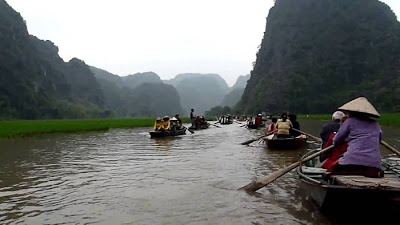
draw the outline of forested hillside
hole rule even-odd
[[[276,0],[275,5],[270,11],[267,20],[266,31],[257,55],[256,63],[251,73],[251,77],[237,109],[252,113],[263,111],[276,113],[287,110],[299,113],[329,113],[347,101],[359,96],[365,96],[376,106],[379,111],[386,112],[400,111],[400,25],[394,14],[387,5],[377,0]]]
[[[28,34],[26,25],[20,14],[14,11],[4,0],[0,0],[0,113],[0,119],[27,119],[50,118],[67,118],[100,117],[104,115],[101,109],[103,102],[103,97],[98,85],[84,62],[74,59],[66,63],[58,56],[58,48],[50,41],[42,41]],[[79,76],[79,82],[76,80]]]
[[[99,83],[104,96],[105,108],[109,112],[118,117],[133,117],[162,116],[167,115],[171,116],[177,114],[182,114],[183,111],[180,102],[180,98],[176,89],[171,85],[162,83],[160,78],[157,74],[152,72],[140,73],[123,77],[118,76],[101,69],[91,66],[90,69],[95,75]]]

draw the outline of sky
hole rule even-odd
[[[74,57],[84,60],[88,64],[121,76],[142,72],[152,71],[156,73],[163,79],[170,79],[181,73],[216,73],[221,75],[227,82],[229,86],[233,86],[238,76],[249,74],[264,33],[269,10],[273,5],[273,0],[123,0],[6,0],[16,11],[20,13],[27,23],[29,33],[43,40],[52,40],[59,48],[59,53],[65,62]],[[396,15],[400,15],[400,0],[381,0],[392,8]]]

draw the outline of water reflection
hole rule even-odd
[[[181,136],[159,139],[151,139],[147,128],[133,129],[118,129],[102,132],[49,135],[31,138],[0,141],[0,223],[5,224],[21,223],[26,224],[61,223],[140,224],[341,224],[318,211],[306,197],[294,172],[288,173],[254,195],[237,191],[238,188],[248,183],[254,178],[267,175],[298,160],[307,149],[292,151],[280,151],[267,149],[265,144],[254,142],[249,147],[238,144],[260,135],[264,131],[244,129],[238,123],[217,128],[212,128]],[[317,124],[302,123],[305,131],[317,135],[322,123]],[[398,130],[389,130],[384,133],[398,135]],[[399,139],[387,137],[387,143]],[[314,148],[315,144],[309,143],[308,148]]]

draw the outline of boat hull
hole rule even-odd
[[[297,149],[302,148],[305,146],[307,139],[307,138],[302,136],[300,137],[301,136],[294,138],[275,138],[277,137],[268,138],[267,136],[266,143],[269,149],[277,149],[281,150],[286,149]]]
[[[253,124],[248,124],[247,127],[249,129],[257,129],[265,127],[265,125],[263,124],[259,125]]]
[[[186,128],[182,129],[173,131],[152,131],[148,132],[150,133],[151,138],[157,138],[173,136],[183,135],[186,134]]]

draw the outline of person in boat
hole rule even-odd
[[[170,125],[170,120],[168,116],[166,116],[163,118],[162,125],[162,129],[159,130],[164,130],[166,131],[170,130],[171,126],[170,127],[171,123]]]
[[[339,160],[337,165],[332,170],[331,174],[360,175],[368,177],[383,177],[384,173],[381,169],[381,158],[379,146],[380,144],[382,132],[379,123],[370,117],[379,118],[379,114],[372,104],[365,97],[360,97],[349,102],[338,109],[348,114],[349,118],[341,125],[333,141],[334,146],[339,146],[347,141],[348,146],[347,150]]]
[[[163,123],[160,117],[157,117],[154,125],[154,130],[157,131],[163,129]]]
[[[192,107],[190,115],[191,124],[193,124],[190,126],[195,127],[195,120],[196,116],[194,114],[194,110]]]
[[[248,125],[253,125],[254,124],[253,120],[254,119],[250,116],[247,122]]]
[[[172,117],[170,120],[170,130],[177,131],[175,130],[179,129],[178,126],[178,119],[176,117]]]
[[[276,127],[277,119],[278,118],[274,117],[271,119],[272,123],[270,124],[269,124],[267,132],[268,133],[272,132],[277,133],[277,131],[278,131]]]
[[[324,125],[320,134],[320,135],[322,142],[321,147],[323,148],[328,147],[327,144],[330,138],[332,139],[331,135],[336,133],[339,129],[341,123],[345,121],[342,120],[345,118],[345,114],[341,111],[337,111],[332,114],[332,119],[330,123],[324,124]],[[326,160],[328,156],[328,153],[325,153],[320,156],[320,162],[322,162]]]
[[[262,118],[262,114],[258,114],[256,118],[255,119],[255,125],[262,125],[263,123]]]
[[[300,130],[300,125],[298,121],[297,120],[297,115],[293,114],[289,114],[291,115],[288,115],[288,119],[290,120],[292,124],[294,129]],[[297,137],[302,134],[299,133],[299,132],[292,129],[290,129],[290,132],[289,130],[291,136]]]
[[[277,137],[280,138],[286,138],[291,137],[290,134],[290,130],[293,126],[291,122],[287,117],[287,113],[282,113],[281,118],[277,121],[277,125],[276,127],[278,131],[277,132]]]
[[[175,117],[177,120],[177,129],[182,129],[182,124],[183,126],[182,121],[179,114],[176,114]]]

